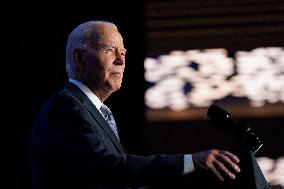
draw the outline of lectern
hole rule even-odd
[[[237,136],[231,150],[234,153],[240,158],[240,164],[241,172],[237,176],[235,180],[225,181],[227,182],[222,183],[215,181],[206,184],[206,188],[212,188],[216,189],[220,188],[237,189],[266,189],[270,188],[258,164],[254,155],[259,151],[263,144],[260,140],[258,136],[254,133],[251,127],[247,124],[243,124],[233,119],[231,115],[226,111],[217,105],[213,105],[209,107],[207,113],[208,117],[210,117],[213,124],[222,129],[226,131],[233,132]]]

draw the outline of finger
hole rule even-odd
[[[239,166],[232,161],[228,156],[221,154],[220,153],[218,157],[217,155],[217,159],[221,161],[223,163],[224,163],[237,172],[240,172],[240,170]]]
[[[239,163],[240,161],[240,159],[235,155],[227,151],[224,151],[224,153],[225,155],[231,157],[229,158],[235,162],[235,163]]]
[[[224,164],[217,160],[215,162],[214,160],[214,166],[218,169],[216,170],[220,170],[222,173],[226,173],[224,174],[226,175],[232,179],[234,179],[237,177],[225,167]]]
[[[210,170],[219,180],[224,181],[224,179],[220,173],[216,170],[214,166],[213,165],[210,169]]]

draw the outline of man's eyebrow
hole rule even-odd
[[[104,43],[103,44],[99,44],[97,45],[101,47],[98,48],[112,48],[116,50],[122,51],[123,51],[124,55],[125,54],[127,53],[127,49],[123,47],[121,50],[119,50],[119,47],[112,44]]]
[[[127,52],[127,49],[125,48],[122,49],[126,55]]]
[[[104,44],[105,48],[106,47],[116,48],[116,46],[111,44]]]
[[[119,49],[118,46],[117,46],[110,44],[106,44],[105,43],[106,47],[110,47],[115,49]],[[122,48],[124,49],[120,49],[124,51],[125,54],[127,51],[127,49],[126,48]]]

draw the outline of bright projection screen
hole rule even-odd
[[[251,117],[264,116],[279,116],[284,110],[284,49],[281,47],[260,47],[247,51],[239,51],[229,54],[226,49],[211,49],[180,51],[176,50],[169,53],[155,57],[147,57],[144,62],[146,86],[145,99],[147,110],[147,118],[151,120],[188,119],[202,119],[202,115],[197,112],[203,109],[204,115],[204,108],[208,108],[212,104],[218,104],[228,108],[235,112],[236,116],[242,116],[241,112]],[[249,112],[237,111],[241,109],[248,108]],[[191,113],[186,113],[186,119],[181,113],[191,111]]]

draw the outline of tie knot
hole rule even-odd
[[[107,119],[108,119],[110,115],[112,115],[111,111],[110,110],[106,105],[102,104],[101,108],[100,109],[104,116],[106,120]]]

